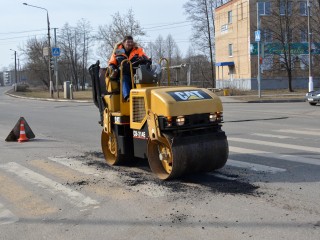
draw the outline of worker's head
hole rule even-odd
[[[133,48],[134,44],[133,37],[131,36],[125,36],[123,40],[123,45],[126,51],[129,51]]]

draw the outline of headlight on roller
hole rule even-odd
[[[168,116],[167,119],[167,127],[171,127],[172,125],[172,117]]]
[[[216,112],[214,113],[210,113],[209,116],[209,121],[212,122],[222,122],[223,120],[223,116],[222,112]]]
[[[183,116],[178,116],[176,119],[176,124],[179,126],[181,126],[185,124],[185,117]]]

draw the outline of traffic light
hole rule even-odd
[[[56,58],[52,57],[50,59],[50,67],[53,72],[55,69],[55,59]]]

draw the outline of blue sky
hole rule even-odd
[[[23,47],[27,39],[35,36],[46,36],[47,30],[46,11],[39,9],[23,5],[23,2],[48,9],[50,21],[50,28],[60,28],[66,23],[75,26],[78,21],[83,18],[89,21],[96,32],[99,25],[110,24],[112,15],[117,12],[125,15],[131,7],[137,19],[147,34],[144,40],[154,41],[160,33],[164,38],[170,33],[176,41],[183,54],[186,52],[190,44],[189,40],[191,33],[191,23],[187,21],[183,6],[186,0],[163,0],[159,1],[147,0],[123,0],[119,1],[113,0],[106,0],[102,1],[94,0],[28,0],[8,0],[2,6],[0,18],[0,71],[4,67],[13,66],[14,62],[14,52],[9,49],[16,50],[22,63],[24,57],[19,52],[19,47]]]

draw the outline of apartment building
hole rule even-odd
[[[216,87],[223,88],[229,87],[249,90],[258,89],[257,77],[258,73],[258,46],[255,36],[255,31],[257,31],[257,22],[260,21],[260,55],[261,89],[281,89],[288,88],[288,73],[291,74],[291,84],[293,89],[300,88],[304,88],[308,89],[309,73],[309,60],[307,22],[307,1],[268,0],[262,1],[250,0],[232,0],[215,9],[215,15]],[[312,68],[311,73],[313,77],[313,81],[316,88],[320,86],[320,43],[319,33],[315,29],[312,33]],[[311,24],[312,28],[320,25],[317,22],[320,7],[315,4],[311,13],[312,19]],[[260,13],[257,18],[257,11]],[[291,69],[290,73],[286,69]]]

